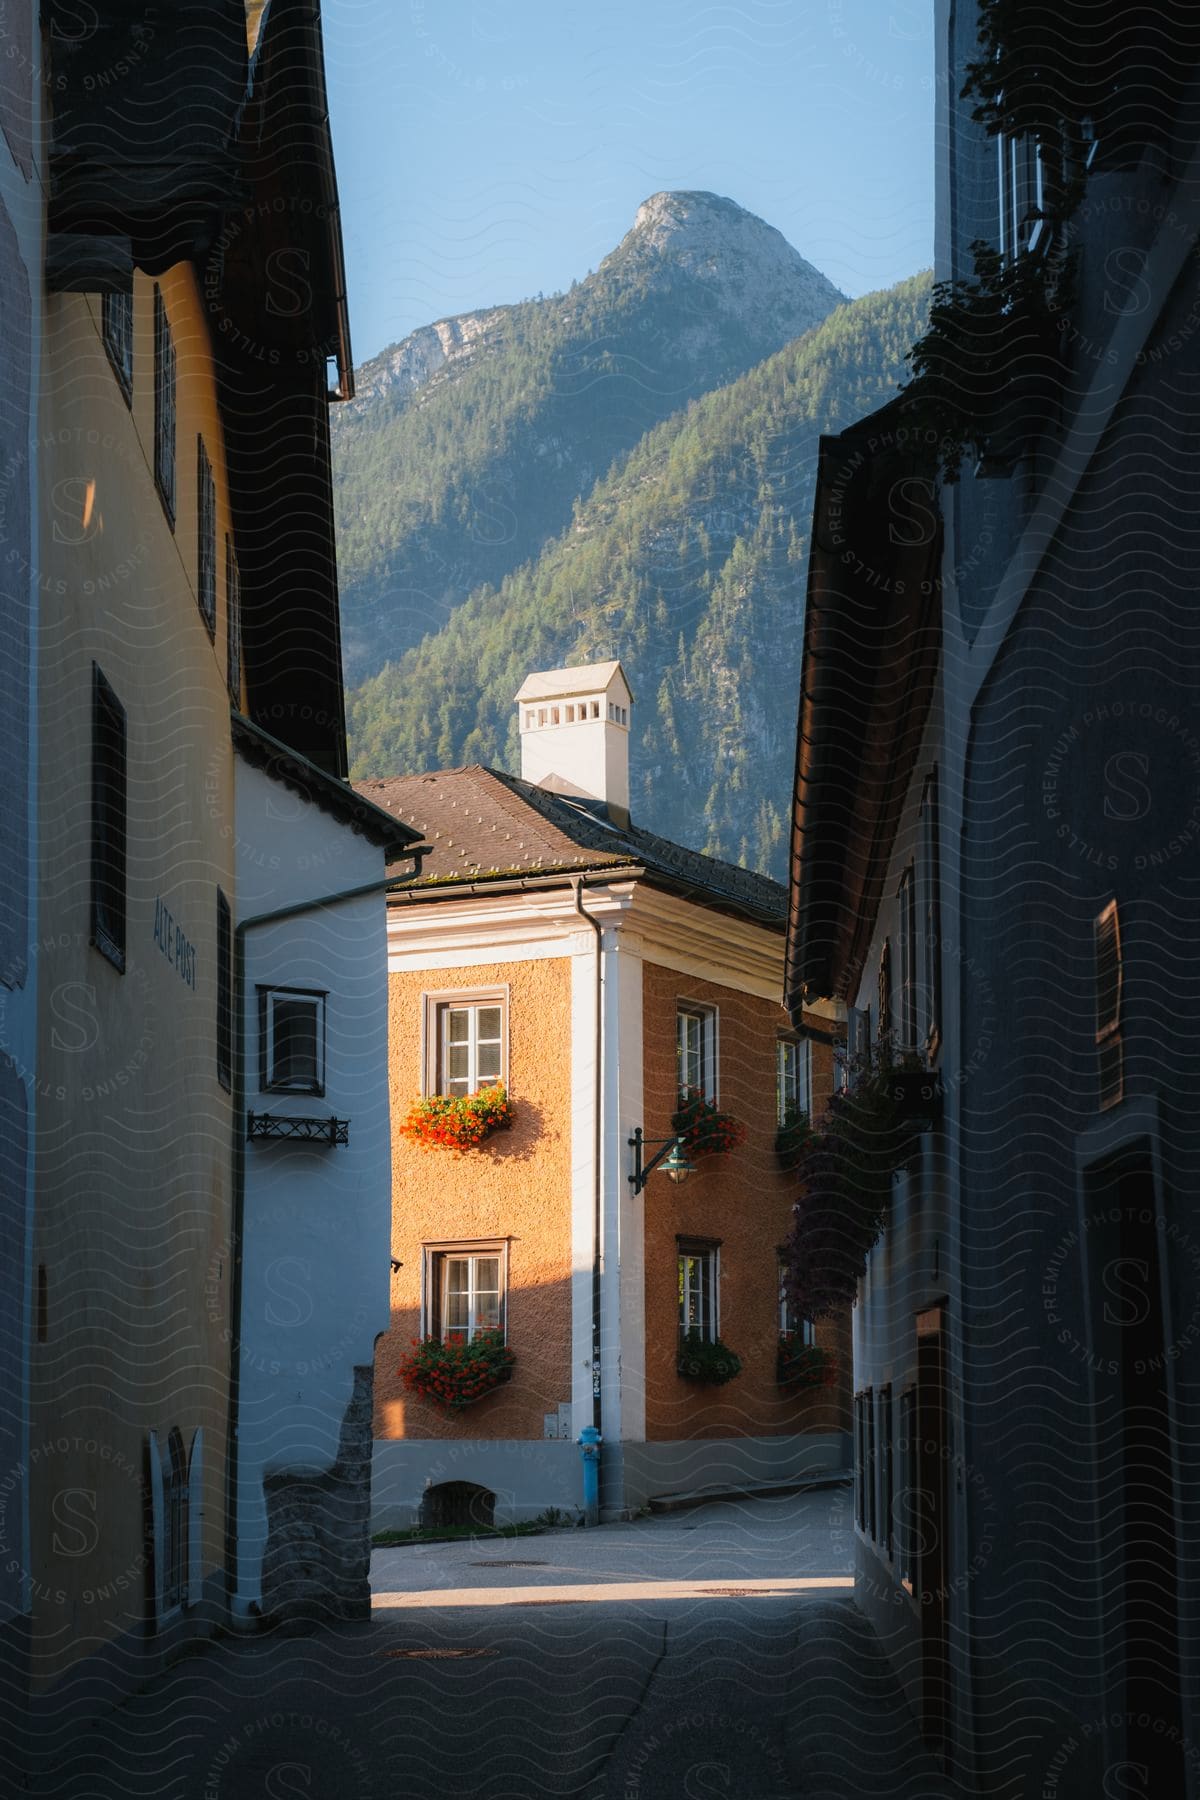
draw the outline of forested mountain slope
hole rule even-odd
[[[514,696],[529,671],[619,655],[635,692],[630,801],[635,821],[678,841],[783,878],[793,761],[807,550],[819,434],[839,429],[884,402],[905,376],[904,355],[923,327],[931,283],[925,275],[838,307],[825,321],[730,384],[655,427],[576,505],[572,522],[527,565],[472,595],[443,627],[348,696],[354,775],[384,775],[475,762],[518,768]]]
[[[351,685],[446,622],[455,607],[482,583],[498,583],[570,522],[573,503],[651,428],[701,394],[730,381],[827,316],[843,296],[773,228],[727,199],[702,192],[652,195],[618,248],[568,293],[460,316],[417,331],[357,372],[357,398],[332,412],[346,675]]]

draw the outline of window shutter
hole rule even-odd
[[[187,1482],[188,1501],[187,1520],[188,1543],[187,1557],[186,1603],[191,1606],[199,1605],[203,1597],[203,1539],[204,1497],[203,1428],[198,1428],[194,1434],[188,1461]]]
[[[161,1620],[164,1608],[164,1522],[165,1518],[164,1495],[164,1471],[156,1432],[152,1430],[148,1433],[147,1456],[149,1476],[153,1620],[156,1630]]]
[[[885,939],[881,953],[878,977],[878,1039],[881,1044],[886,1042],[892,1030],[891,1001],[891,941]]]
[[[1114,898],[1094,921],[1096,1012],[1096,1039],[1099,1069],[1100,1107],[1104,1109],[1117,1103],[1123,1096],[1123,1056],[1120,1027],[1123,975],[1118,906]]]
[[[217,888],[217,976],[216,1057],[218,1081],[223,1089],[230,1092],[232,1085],[233,1041],[232,996],[232,922],[229,904],[223,892]]]

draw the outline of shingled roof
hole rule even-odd
[[[354,784],[357,792],[416,831],[433,847],[412,890],[450,885],[454,880],[476,883],[534,875],[570,874],[610,868],[636,870],[650,883],[719,909],[731,910],[781,930],[786,921],[787,893],[783,886],[766,877],[690,850],[637,827],[615,827],[597,803],[553,793],[505,772],[476,765],[418,775],[366,780]]]

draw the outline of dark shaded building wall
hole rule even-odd
[[[1181,1613],[1183,1586],[1196,1577],[1195,1537],[1185,1523],[1200,1482],[1200,1229],[1195,1101],[1200,1058],[1194,1023],[1200,963],[1200,639],[1195,610],[1196,447],[1189,406],[1200,372],[1191,276],[1172,295],[974,710],[965,799],[961,935],[999,998],[992,1061],[963,1088],[961,1181],[968,1459],[1002,1509],[1002,1548],[971,1579],[980,1750],[995,1794],[1039,1793],[1053,1772],[1059,1797],[1100,1793],[1108,1770],[1156,1758],[1173,1794],[1198,1755],[1184,1743],[1197,1712],[1197,1636]],[[1119,906],[1123,975],[1120,1022],[1123,1099],[1101,1108],[1094,920],[1114,898]]]

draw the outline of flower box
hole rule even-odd
[[[502,1083],[482,1088],[472,1096],[431,1095],[414,1101],[399,1128],[400,1134],[423,1148],[448,1147],[461,1152],[476,1148],[492,1133],[510,1128],[516,1115]]]
[[[719,1340],[706,1339],[693,1329],[680,1337],[677,1358],[677,1372],[682,1378],[712,1385],[721,1385],[735,1378],[741,1371],[742,1364],[739,1357]]]
[[[805,1343],[800,1332],[790,1332],[781,1335],[777,1355],[777,1379],[780,1384],[797,1389],[814,1389],[833,1385],[837,1382],[838,1370],[836,1353],[810,1343]]]
[[[453,1413],[485,1397],[510,1380],[516,1355],[505,1343],[502,1331],[480,1332],[469,1342],[463,1333],[450,1333],[444,1340],[435,1336],[412,1340],[412,1348],[397,1370],[407,1389]]]

